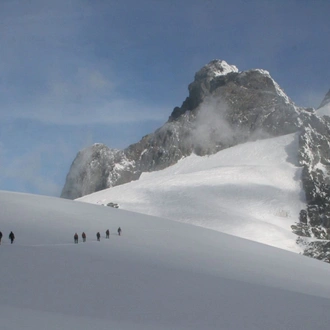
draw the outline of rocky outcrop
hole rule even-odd
[[[131,181],[139,177],[140,173],[136,173],[134,170],[134,163],[129,162],[122,151],[109,148],[103,144],[95,144],[92,146],[84,149],[78,153],[72,164],[66,179],[65,185],[62,191],[61,197],[72,199],[111,187],[113,182],[120,184]]]
[[[304,118],[299,137],[299,162],[302,167],[302,176],[301,178],[306,198],[306,209],[301,210],[300,215],[300,222],[292,226],[292,231],[299,236],[297,243],[303,246],[304,251],[304,255],[313,257],[330,263],[330,247],[329,243],[330,237],[330,117],[326,116],[319,116],[314,112]],[[329,92],[322,103],[322,107],[326,106]]]
[[[315,241],[308,244],[303,253],[303,255],[311,257],[325,262],[330,263],[330,241]]]
[[[330,228],[330,179],[329,175],[330,171],[330,117],[319,117],[312,114],[309,121],[302,127],[299,142],[300,147],[299,153],[300,163],[303,167],[302,174],[302,182],[306,195],[307,209],[300,212],[300,221],[313,227],[318,226],[322,226],[326,228]]]
[[[103,153],[94,152],[95,146],[85,149],[78,154],[71,167],[61,197],[74,199],[89,193],[138,179],[142,172],[160,170],[174,164],[180,159],[193,153],[200,155],[212,154],[220,150],[249,140],[281,135],[297,131],[301,126],[305,117],[310,115],[306,110],[296,107],[270,75],[267,71],[257,69],[240,72],[235,66],[227,64],[225,61],[215,60],[205,66],[195,74],[195,80],[188,86],[189,94],[180,107],[175,107],[166,123],[154,132],[144,137],[138,142],[121,151],[114,151],[102,145]]]

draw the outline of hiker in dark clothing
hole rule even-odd
[[[11,242],[11,244],[13,244],[15,237],[14,233],[11,231],[9,235],[9,238]]]
[[[78,244],[78,235],[76,232],[74,235],[74,243],[77,244]]]
[[[96,235],[97,237],[97,241],[100,241],[100,233],[98,231]]]
[[[84,242],[86,242],[86,235],[84,231],[82,234],[83,243]]]
[[[110,232],[108,228],[106,231],[106,238],[109,238],[110,234]]]
[[[119,236],[121,235],[121,231],[122,231],[120,227],[119,227],[117,231]]]
[[[1,231],[0,232],[0,243],[1,245],[1,240],[3,235]]]

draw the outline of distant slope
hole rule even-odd
[[[221,151],[214,155],[202,157],[192,155],[183,159],[176,164],[161,171],[149,173],[143,173],[139,180],[91,194],[77,200],[97,204],[118,203],[120,208],[146,214],[158,216],[209,228],[296,252],[301,250],[296,243],[297,236],[292,233],[290,226],[299,220],[299,212],[305,205],[305,199],[300,180],[301,174],[301,168],[297,166],[298,143],[296,134],[292,134],[274,138],[261,140],[238,145]]]
[[[0,311],[1,329],[55,330],[114,329],[118,330],[221,329],[233,330],[242,329],[318,329],[325,329],[330,323],[329,311],[330,306],[329,265],[303,256],[202,228],[116,209],[54,198],[4,192],[0,192],[0,205],[1,231],[5,234],[3,243],[0,247]],[[73,232],[84,230],[87,234],[87,243],[73,244]],[[109,241],[103,238],[98,243],[94,237],[97,230],[103,234],[106,228],[110,228],[111,234]],[[11,229],[16,233],[16,240],[12,246],[8,243],[7,234]],[[123,230],[123,236],[119,237],[113,233],[119,224]]]
[[[323,116],[325,115],[330,116],[330,102],[328,103],[327,103],[323,106],[321,108],[317,109],[317,113],[319,116]]]

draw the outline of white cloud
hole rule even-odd
[[[113,64],[109,56],[103,61],[86,41],[93,43],[91,36],[85,37],[86,32],[97,38],[98,29],[95,25],[98,16],[103,13],[86,3],[76,0],[68,2],[63,0],[51,1],[46,5],[43,0],[33,0],[28,2],[15,1],[0,3],[0,46],[2,50],[0,56],[0,120],[30,119],[53,124],[66,124],[73,125],[107,123],[139,122],[151,120],[162,121],[166,120],[173,106],[158,106],[141,101],[138,95],[133,95],[126,89],[130,81],[123,81],[122,73],[114,74]],[[107,44],[100,44],[99,47],[108,49],[113,40],[117,48],[130,42],[124,38],[120,38],[121,34],[111,30],[107,34]]]
[[[2,164],[2,170],[0,174],[0,182],[2,185],[5,180],[10,182],[15,191],[27,192],[31,192],[31,190],[40,194],[52,196],[59,196],[61,191],[63,182],[59,182],[58,179],[59,174],[57,172],[62,165],[63,159],[70,159],[75,154],[62,139],[58,139],[56,147],[55,148],[53,143],[47,143],[41,142],[37,144],[30,145],[26,152],[18,154],[13,152],[13,150],[6,149],[6,146],[2,146],[2,150],[6,153],[7,157],[4,158]],[[47,165],[45,159],[50,159],[53,158],[52,164]],[[45,170],[45,165],[48,168]]]
[[[94,124],[112,124],[133,122],[154,121],[165,121],[170,113],[171,106],[147,104],[133,98],[123,98],[117,91],[119,86],[115,78],[110,79],[103,74],[97,69],[83,68],[79,68],[74,76],[58,77],[58,73],[50,78],[43,94],[39,93],[25,100],[19,101],[14,101],[2,106],[2,110],[0,113],[0,118],[9,120],[20,119],[30,119],[40,121],[45,123],[71,125]]]

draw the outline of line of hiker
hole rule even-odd
[[[9,235],[9,238],[11,242],[12,245],[15,239],[15,236],[13,232],[11,231]],[[0,232],[0,245],[2,240],[3,235],[1,231]]]
[[[74,236],[74,243],[77,244],[78,244],[79,237],[77,233],[75,233]],[[110,232],[108,228],[106,231],[106,239],[109,239],[110,237]],[[81,236],[82,236],[83,243],[84,242],[86,242],[86,235],[84,231]],[[101,236],[100,232],[97,232],[96,237],[97,237],[97,241],[100,241]],[[117,230],[118,235],[121,236],[122,229],[121,231],[121,229],[120,226]]]

